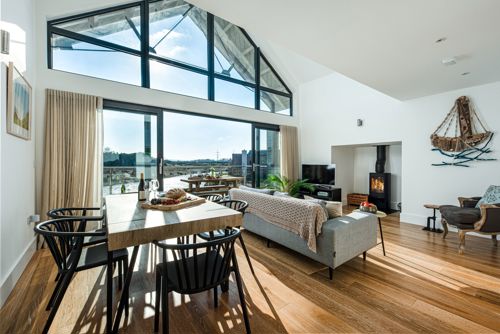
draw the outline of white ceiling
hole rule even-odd
[[[283,0],[189,0],[189,2],[245,28],[248,32],[265,38],[329,68],[391,96],[402,100],[435,94],[446,91],[500,80],[500,0],[317,0],[313,1]],[[451,66],[443,66],[440,60],[456,56],[458,64]],[[436,40],[441,37],[448,37],[444,43],[436,44]],[[471,72],[466,76],[462,76],[462,72]]]

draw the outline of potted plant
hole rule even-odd
[[[314,185],[308,182],[308,179],[299,180],[293,181],[284,176],[276,175],[269,175],[265,182],[266,187],[273,189],[277,191],[289,193],[288,194],[293,197],[298,197],[300,189],[312,191],[311,192],[315,190]]]

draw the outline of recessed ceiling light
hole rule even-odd
[[[465,72],[461,73],[462,76],[466,76],[470,74],[470,72]]]
[[[442,37],[438,39],[434,42],[437,43],[441,43],[446,41],[448,39],[446,37]]]
[[[441,61],[443,65],[448,66],[455,65],[456,63],[457,62],[455,57],[449,57],[451,58],[446,58]]]

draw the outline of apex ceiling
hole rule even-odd
[[[442,92],[500,80],[500,1],[496,0],[319,0],[312,1],[282,0],[220,0],[214,1],[188,0],[194,4],[244,28],[251,34],[262,36],[314,61],[393,97],[403,100],[435,94]],[[454,57],[456,65],[443,65],[441,60]],[[445,36],[447,40],[439,44],[435,41]]]

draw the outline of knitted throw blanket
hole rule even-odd
[[[321,233],[322,225],[328,218],[324,210],[320,204],[310,202],[303,200],[290,197],[280,197],[248,191],[236,189],[231,189],[229,193],[231,199],[247,201],[248,205],[246,212],[252,213],[266,221],[298,235],[307,242],[308,247],[311,251],[316,252],[316,237]]]

